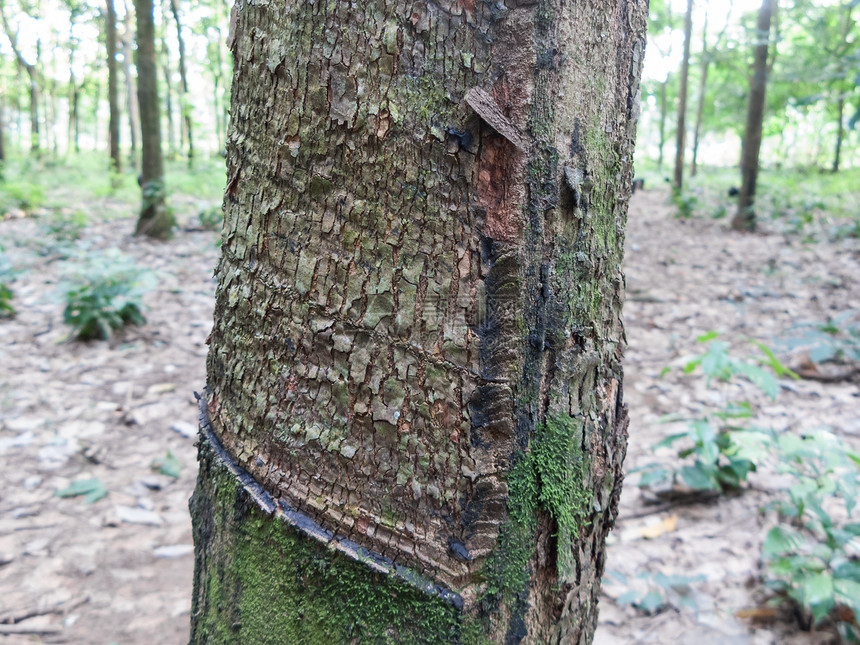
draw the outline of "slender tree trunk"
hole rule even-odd
[[[6,17],[4,4],[0,1],[0,19],[10,44],[17,63],[18,70],[24,70],[27,74],[29,94],[30,129],[30,149],[31,155],[38,158],[41,154],[38,109],[40,100],[38,71],[35,65],[27,62],[20,53],[17,40],[17,32],[11,28]],[[19,123],[18,132],[21,133],[20,118],[21,113],[19,109]]]
[[[132,13],[127,7],[122,44],[124,78],[126,86],[126,97],[128,108],[130,139],[130,165],[136,170],[138,166],[138,142],[140,130],[140,118],[137,98],[135,94],[136,83],[132,71],[133,43],[133,30]]]
[[[117,52],[116,15],[114,0],[106,0],[105,32],[106,36],[108,79],[109,125],[109,154],[112,170],[118,173],[122,168],[120,148],[120,115],[118,97],[118,74],[116,56]]]
[[[839,172],[841,151],[844,134],[843,118],[844,106],[844,93],[841,93],[837,104],[837,135],[834,155],[832,167],[832,172],[835,173]]]
[[[685,16],[685,28],[684,51],[681,69],[676,139],[676,150],[673,183],[673,189],[679,194],[683,188],[683,174],[685,151],[687,91],[692,32],[692,16],[693,0],[687,0],[687,4]]]
[[[758,16],[757,22],[753,69],[751,78],[746,125],[742,146],[741,165],[742,184],[738,198],[738,209],[732,221],[732,228],[736,230],[752,231],[756,228],[755,213],[753,209],[758,171],[768,71],[768,56],[771,18],[777,7],[777,0],[763,0]]]
[[[101,141],[101,137],[99,127],[99,111],[101,86],[97,79],[94,83],[94,88],[92,94],[92,96],[93,141],[95,142],[95,150],[99,150],[98,142]],[[108,122],[108,128],[110,125]]]
[[[41,157],[41,139],[39,119],[39,112],[40,94],[38,81],[34,66],[29,65],[25,68],[28,74],[29,86],[30,129],[30,151],[32,156],[37,158]]]
[[[694,136],[692,152],[691,171],[690,170],[691,177],[695,177],[697,173],[697,159],[699,140],[701,132],[704,106],[707,86],[707,78],[710,59],[710,55],[707,44],[707,14],[706,12],[702,34],[702,42],[700,79]]]
[[[182,27],[177,4],[177,0],[170,0],[171,9],[176,23],[179,58],[179,64],[181,91],[179,103],[182,122],[184,126],[185,139],[188,147],[188,161],[189,169],[193,164],[194,154],[193,131],[192,126],[191,109],[186,68],[185,44],[182,32]]]
[[[137,21],[137,47],[138,93],[142,134],[141,141],[141,172],[142,206],[136,229],[136,235],[143,234],[160,240],[170,237],[174,220],[165,203],[165,195],[160,127],[160,107],[157,88],[157,72],[154,41],[155,35],[152,0],[135,0],[135,10]]]
[[[0,179],[2,179],[4,175],[4,170],[6,159],[6,148],[5,135],[6,125],[4,109],[5,97],[5,91],[0,93]]]
[[[657,160],[658,169],[662,169],[663,163],[665,140],[665,129],[667,113],[667,87],[669,79],[667,74],[667,79],[660,84],[660,100],[659,143],[658,162]]]
[[[622,256],[648,2],[574,2],[550,0],[509,9],[504,4],[462,3],[449,13],[411,0],[377,0],[357,5],[316,2],[236,3],[230,45],[234,54],[232,123],[227,142],[228,181],[214,325],[207,364],[208,388],[201,401],[200,472],[191,505],[196,550],[191,643],[589,643],[594,634],[606,539],[617,511],[628,420],[622,398]]]
[[[222,54],[223,42],[221,27],[215,27],[216,39],[214,50],[216,59],[213,75],[214,95],[213,107],[215,111],[216,137],[218,152],[224,150],[224,138],[226,130],[226,111],[225,107],[226,97],[226,87],[224,89],[223,96],[219,96],[219,89],[224,88],[223,60]]]
[[[173,115],[173,95],[169,51],[166,42],[167,22],[162,25],[160,46],[162,71],[165,83],[165,106],[168,134],[168,159],[173,160],[176,156],[176,148],[175,131]],[[165,3],[162,3],[162,15],[166,15],[165,7]]]

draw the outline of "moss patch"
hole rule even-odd
[[[205,443],[201,448],[201,471],[192,505],[197,554],[191,643],[253,643],[262,645],[289,642],[313,645],[356,642],[367,643],[476,643],[479,631],[474,624],[464,625],[464,614],[443,599],[426,594],[396,576],[375,573],[365,566],[301,534],[278,517],[265,516]]]

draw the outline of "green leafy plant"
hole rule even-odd
[[[854,521],[860,478],[860,457],[841,440],[828,431],[822,430],[802,436],[789,434],[773,437],[779,458],[779,469],[790,476],[792,481],[784,496],[771,504],[785,521],[769,530],[763,545],[763,558],[767,564],[766,585],[778,594],[777,598],[790,599],[810,613],[813,627],[829,616],[833,618],[842,637],[848,642],[860,642],[860,635],[852,618],[860,617],[860,522]],[[833,611],[841,607],[851,611]]]
[[[168,451],[164,457],[153,460],[151,464],[151,469],[174,479],[176,479],[180,476],[182,468],[181,463],[177,457],[170,451]]]
[[[86,262],[71,265],[68,272],[72,277],[60,287],[65,302],[64,321],[73,327],[72,335],[80,339],[110,338],[113,333],[129,324],[139,325],[144,323],[142,296],[156,285],[154,274],[137,266],[128,258],[116,250],[91,255]]]
[[[753,417],[753,406],[745,401],[729,401],[719,411],[703,410],[700,414],[689,417],[669,415],[662,420],[669,422],[683,421],[688,425],[685,431],[669,435],[653,446],[652,450],[671,446],[680,441],[685,445],[677,453],[680,459],[692,458],[692,462],[677,468],[651,463],[637,470],[642,473],[638,486],[647,487],[660,483],[681,481],[693,490],[724,493],[739,488],[757,467],[753,457],[756,449],[767,437],[749,422]],[[687,362],[683,367],[683,373],[689,374],[699,369],[706,375],[709,388],[715,381],[728,382],[739,377],[749,381],[774,399],[779,389],[778,377],[794,374],[781,363],[770,349],[757,341],[749,340],[762,353],[752,361],[730,355],[728,343],[718,340],[717,332],[710,332],[696,339],[700,343],[708,343],[706,351]]]
[[[41,206],[45,198],[45,194],[43,188],[39,185],[22,179],[19,181],[7,181],[0,183],[0,215],[4,215],[10,211],[15,210],[19,210],[28,215]]]
[[[611,584],[613,580],[624,587],[629,587],[615,600],[619,604],[628,604],[647,614],[655,614],[671,606],[679,608],[687,608],[696,609],[696,604],[691,592],[691,585],[706,579],[704,575],[689,576],[664,574],[660,572],[643,571],[631,579],[616,571],[608,570],[603,582]]]
[[[805,323],[792,327],[788,333],[798,333],[782,341],[782,345],[791,350],[804,349],[813,363],[820,364],[830,362],[838,363],[847,362],[860,362],[860,323],[855,322],[858,313],[851,311],[845,311],[823,322]]]
[[[0,318],[6,318],[14,316],[16,312],[14,308],[11,304],[14,295],[11,289],[8,285],[13,279],[11,265],[2,246],[0,246]]]
[[[62,242],[72,242],[79,239],[81,233],[87,224],[87,217],[85,213],[79,210],[72,213],[64,213],[56,211],[49,216],[41,228],[41,232],[45,235]]]
[[[223,215],[221,205],[214,205],[202,208],[198,212],[197,217],[200,224],[200,227],[206,230],[219,230],[223,221]]]
[[[692,218],[699,201],[698,197],[691,193],[674,191],[672,200],[677,208],[675,216],[679,219],[688,219]]]
[[[71,497],[84,496],[84,501],[89,504],[94,503],[106,496],[108,491],[102,482],[94,477],[89,479],[82,479],[73,481],[68,487],[57,491],[55,495],[62,498]]]

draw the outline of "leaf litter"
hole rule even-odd
[[[131,238],[132,218],[90,224],[81,237],[93,249],[116,248],[159,275],[157,288],[144,296],[146,324],[116,332],[109,341],[67,343],[68,329],[62,322],[62,305],[53,295],[64,278],[62,259],[40,253],[38,221],[24,218],[3,222],[5,250],[19,272],[14,283],[16,317],[0,321],[0,487],[0,592],[6,617],[75,604],[73,614],[53,618],[42,642],[91,643],[95,640],[136,645],[187,642],[193,562],[187,502],[196,478],[194,394],[205,381],[205,340],[211,327],[214,285],[210,276],[218,255],[213,233],[185,228],[169,244]],[[851,315],[860,300],[857,240],[803,245],[799,239],[771,232],[741,236],[715,220],[675,220],[663,191],[643,191],[632,198],[627,236],[626,388],[631,420],[627,472],[653,461],[651,446],[680,429],[661,420],[666,415],[688,416],[713,400],[702,380],[686,377],[681,369],[696,350],[696,338],[717,330],[722,340],[740,346],[753,339],[779,351],[778,339],[796,337],[798,327]],[[699,503],[653,505],[632,473],[625,483],[616,530],[611,535],[596,643],[809,644],[827,640],[773,620],[773,610],[762,606],[755,587],[762,572],[761,546],[775,518],[760,511],[781,484],[778,473],[764,466],[743,494],[718,497]],[[762,395],[755,401],[762,424],[799,432],[825,426],[857,447],[860,436],[857,385],[851,382],[781,378],[777,402]],[[786,365],[802,364],[803,356],[794,353]]]

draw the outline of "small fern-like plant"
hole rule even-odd
[[[108,339],[117,331],[128,325],[140,325],[144,323],[142,296],[156,286],[153,272],[141,268],[126,256],[115,250],[91,255],[85,262],[72,264],[69,271],[70,279],[60,287],[65,304],[64,321],[72,327],[71,335],[81,340],[94,339]]]

